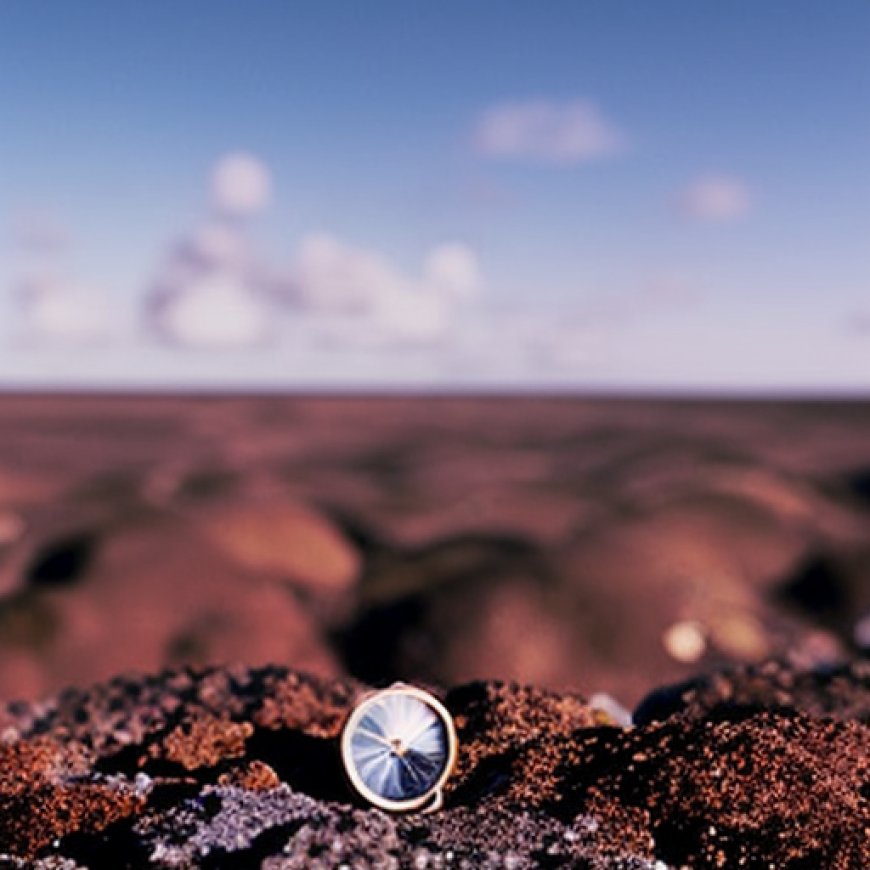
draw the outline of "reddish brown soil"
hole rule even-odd
[[[161,867],[570,867],[651,870],[680,866],[860,870],[869,867],[870,577],[870,404],[462,398],[184,398],[0,396],[0,698],[20,698],[0,718],[0,868]],[[335,739],[361,685],[396,680],[458,686],[445,696],[460,729],[461,753],[444,812],[428,817],[391,818],[353,802],[340,768]],[[630,731],[618,726],[643,697]],[[120,672],[159,673],[163,675],[109,679]]]
[[[341,772],[336,737],[362,686],[307,677],[278,668],[170,672],[154,678],[116,680],[88,691],[70,691],[38,705],[15,704],[0,713],[0,835],[7,867],[361,867],[460,866],[469,867],[704,868],[759,867],[864,870],[870,860],[870,720],[853,712],[870,707],[870,669],[861,664],[824,674],[802,674],[774,665],[713,678],[732,700],[708,703],[704,690],[686,689],[680,711],[629,729],[616,727],[579,697],[497,683],[474,683],[451,690],[444,698],[458,725],[461,758],[447,790],[445,810],[426,816],[387,816],[361,805]],[[792,693],[783,687],[787,678],[798,688]]]

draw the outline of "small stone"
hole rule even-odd
[[[670,656],[677,661],[686,664],[692,664],[698,662],[705,653],[707,645],[706,634],[703,626],[695,621],[685,620],[673,624],[665,631],[662,637],[662,644]]]
[[[615,724],[624,727],[631,727],[632,723],[632,717],[631,712],[610,695],[604,692],[597,692],[589,697],[589,706],[606,714],[609,720]]]

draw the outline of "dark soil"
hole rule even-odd
[[[87,867],[234,868],[498,868],[561,867],[660,870],[671,867],[865,870],[870,864],[870,667],[864,662],[811,673],[770,662],[661,690],[642,704],[634,728],[621,728],[578,696],[496,682],[477,682],[453,688],[443,696],[457,723],[461,754],[440,813],[393,817],[364,805],[351,793],[341,770],[336,738],[362,684],[310,677],[278,667],[175,670],[152,677],[116,679],[89,690],[68,690],[45,702],[11,704],[0,713],[0,867],[73,868]]]

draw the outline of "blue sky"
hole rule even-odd
[[[806,0],[514,2],[185,2],[173,3],[3,0],[0,17],[0,385],[253,388],[478,388],[735,391],[867,391],[870,381],[870,3],[860,0],[823,4]]]

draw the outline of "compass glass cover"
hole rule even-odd
[[[447,730],[439,714],[423,700],[410,694],[392,693],[375,698],[368,702],[351,735],[350,742],[351,759],[361,780],[372,792],[385,799],[395,801],[411,800],[427,793],[436,785],[448,762],[449,751]]]

